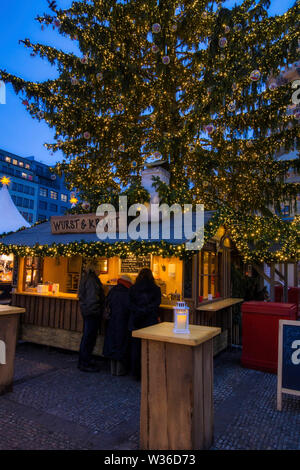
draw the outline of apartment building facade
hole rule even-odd
[[[66,189],[63,177],[59,177],[51,172],[49,165],[36,161],[34,157],[22,157],[0,149],[0,179],[4,176],[8,177],[10,181],[8,188],[12,198],[17,207],[25,219],[30,223],[48,219],[54,215],[63,215],[70,206],[70,192]]]

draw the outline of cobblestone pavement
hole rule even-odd
[[[140,384],[128,376],[118,377],[110,376],[109,363],[105,360],[100,360],[101,372],[97,374],[82,373],[76,368],[77,354],[25,343],[18,345],[16,361],[14,392],[0,397],[0,450],[7,449],[125,449],[138,449]],[[215,440],[212,449],[221,450],[228,449],[241,450],[300,449],[300,398],[284,395],[282,412],[276,411],[276,375],[245,369],[240,366],[240,349],[221,353],[214,361]]]

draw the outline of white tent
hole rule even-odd
[[[0,191],[0,234],[15,231],[22,227],[30,227],[30,225],[21,214],[15,205],[10,195],[6,185],[4,183]]]

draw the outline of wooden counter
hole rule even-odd
[[[46,294],[45,293],[29,292],[23,291],[25,292],[16,292],[15,295],[23,295],[41,297],[57,298],[62,299],[73,299],[78,300],[78,298],[77,294],[65,293],[59,293],[61,292],[54,294],[50,293],[50,292]]]
[[[22,317],[20,333],[23,340],[35,343],[77,351],[79,350],[83,327],[83,320],[80,311],[78,299],[75,294],[42,294],[26,292],[20,292],[12,294],[12,305],[24,308],[26,312]],[[98,349],[99,353],[103,352],[101,344]]]
[[[173,334],[173,323],[162,323],[136,331],[131,334],[142,339],[142,378],[140,432],[140,448],[148,450],[178,450],[209,449],[213,441],[213,338],[220,333],[221,329],[190,325],[190,335]]]
[[[25,312],[25,310],[24,308],[20,308],[8,305],[0,305],[0,316],[16,315],[16,314],[18,315]]]
[[[215,301],[196,307],[195,312],[195,323],[200,325],[221,327],[222,332],[219,338],[220,339],[220,343],[218,347],[218,353],[224,349],[232,344],[233,332],[233,322],[232,307],[241,303],[245,300],[241,298],[229,298],[216,301]]]

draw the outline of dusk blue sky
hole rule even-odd
[[[0,0],[1,33],[0,46],[0,68],[5,69],[9,72],[29,80],[40,81],[55,77],[57,73],[55,67],[51,67],[46,60],[42,60],[38,56],[34,58],[30,57],[30,50],[17,42],[21,39],[30,38],[32,42],[39,42],[69,51],[75,51],[75,46],[73,42],[61,36],[58,32],[46,27],[43,32],[39,23],[35,21],[35,17],[49,11],[47,7],[47,0]],[[55,164],[59,157],[58,153],[50,157],[50,152],[43,146],[44,142],[53,142],[54,130],[48,128],[46,124],[33,119],[27,112],[25,107],[21,102],[21,95],[16,96],[11,86],[7,84],[6,91],[6,105],[0,105],[0,148],[25,157],[32,155],[38,160],[48,164]],[[270,14],[281,14],[294,4],[294,0],[271,0]],[[72,4],[72,0],[57,0],[57,5],[62,8],[67,8]],[[227,5],[235,3],[230,0]]]

